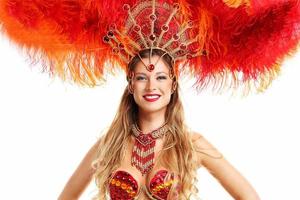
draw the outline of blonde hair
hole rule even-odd
[[[167,107],[166,114],[166,123],[171,127],[169,132],[165,136],[165,141],[161,153],[157,159],[156,164],[163,163],[166,168],[173,173],[178,176],[178,184],[173,184],[171,189],[170,194],[175,193],[179,188],[178,198],[181,200],[186,199],[190,199],[191,195],[195,195],[199,192],[195,184],[197,183],[196,172],[197,166],[195,150],[194,149],[190,132],[185,124],[183,107],[179,95],[179,87],[176,88]],[[130,125],[136,122],[137,117],[138,107],[135,102],[132,94],[129,93],[128,86],[122,96],[120,105],[113,121],[106,134],[101,139],[96,160],[92,164],[95,170],[94,178],[98,189],[98,193],[94,199],[97,200],[104,200],[108,189],[111,173],[117,169],[120,165],[120,162],[125,155],[128,140],[131,134]]]

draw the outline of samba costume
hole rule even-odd
[[[199,90],[213,86],[213,90],[236,89],[241,88],[246,92],[256,89],[263,92],[280,71],[280,66],[286,55],[296,52],[300,38],[300,0],[294,0],[180,0],[147,0],[143,1],[135,0],[102,1],[82,0],[63,0],[59,1],[47,0],[22,1],[18,0],[0,0],[0,19],[1,29],[9,38],[26,51],[34,63],[41,62],[44,70],[53,75],[58,75],[64,80],[70,80],[81,85],[95,86],[105,82],[104,74],[117,68],[121,68],[126,72],[129,83],[134,75],[128,66],[134,57],[138,56],[143,63],[139,52],[146,50],[152,51],[156,49],[164,52],[160,58],[167,54],[173,59],[172,78],[176,79],[186,72],[191,73],[196,79],[195,87]],[[133,126],[132,133],[136,138],[132,155],[131,164],[135,167],[144,175],[152,169],[153,163],[155,140],[163,135],[169,127],[162,127],[148,134],[141,134],[137,126]],[[110,198],[114,200],[121,199],[136,199],[141,187],[129,172],[121,171],[112,172],[109,184]],[[150,199],[167,199],[172,184],[177,180],[172,176],[169,181],[165,182],[167,171],[163,170],[156,173],[145,190]],[[150,61],[148,65],[144,64],[148,71],[152,71],[158,61]]]

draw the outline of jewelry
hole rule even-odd
[[[158,62],[163,56],[168,55],[172,58],[173,63],[178,60],[192,59],[194,57],[202,55],[200,50],[190,47],[198,42],[198,36],[194,37],[191,36],[190,31],[195,27],[191,20],[180,21],[179,17],[182,11],[178,2],[171,5],[165,2],[161,3],[156,0],[152,0],[150,1],[144,1],[131,7],[129,4],[124,4],[123,9],[127,14],[128,16],[123,29],[114,24],[111,25],[107,33],[103,38],[104,43],[106,43],[110,45],[114,54],[118,55],[121,60],[128,64],[134,56],[138,56],[148,71],[152,72]],[[139,53],[148,48],[150,51],[149,63],[148,65],[144,63]],[[159,49],[165,52],[155,61],[151,61],[152,50]]]
[[[165,134],[169,129],[168,125],[166,124],[165,124],[159,128],[144,135],[135,123],[133,126],[132,124],[132,132],[135,137],[135,141],[132,153],[131,161],[131,165],[135,167],[144,175],[146,174],[153,168],[154,164],[153,159],[154,161],[154,148],[156,143],[156,139],[161,137],[165,135]]]

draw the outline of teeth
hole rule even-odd
[[[157,95],[150,95],[152,96],[148,95],[150,96],[143,96],[146,98],[150,99],[154,99],[160,97]]]

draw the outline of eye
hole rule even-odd
[[[136,76],[136,80],[139,80],[137,81],[142,80],[146,80],[146,77],[142,76]]]
[[[160,80],[166,80],[168,78],[165,76],[158,76],[157,79]]]

